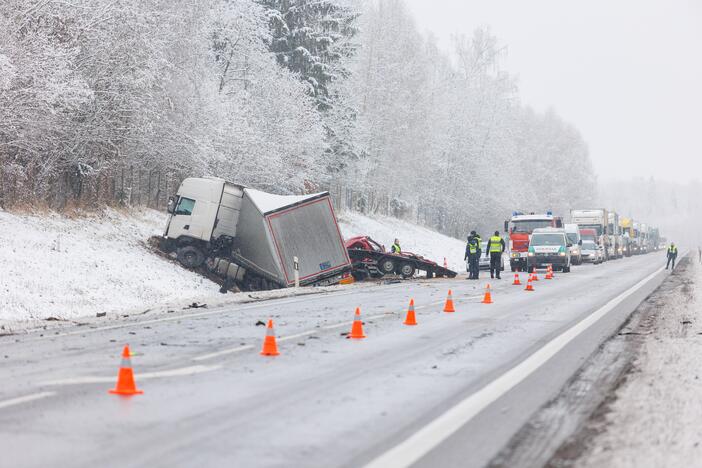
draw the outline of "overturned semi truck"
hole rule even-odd
[[[169,200],[169,218],[160,246],[163,251],[176,254],[180,263],[189,268],[205,267],[225,280],[225,284],[233,282],[242,290],[264,290],[291,287],[298,281],[300,285],[328,285],[337,283],[351,271],[351,265],[328,192],[296,196],[274,195],[216,178],[187,178],[181,183],[176,196]]]

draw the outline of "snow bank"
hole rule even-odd
[[[702,417],[702,379],[699,372],[702,367],[702,321],[700,317],[702,298],[697,293],[702,287],[702,266],[692,256],[686,271],[681,271],[683,265],[676,267],[677,278],[669,279],[652,297],[658,312],[650,331],[645,329],[642,348],[634,363],[634,370],[628,374],[622,386],[618,388],[603,417],[591,420],[586,428],[588,434],[595,434],[586,440],[586,451],[583,457],[571,465],[582,468],[617,467],[684,467],[701,466],[702,454],[702,430],[700,424]]]
[[[73,219],[54,214],[46,216],[13,214],[0,211],[0,262],[2,269],[0,280],[0,322],[49,318],[71,319],[103,312],[142,311],[155,304],[196,299],[202,300],[218,293],[213,283],[151,253],[145,244],[150,235],[163,232],[166,216],[153,210],[135,212],[128,216],[117,211],[108,210],[99,215]]]
[[[111,210],[96,215],[74,219],[55,214],[43,215],[21,215],[0,211],[0,261],[2,265],[0,280],[0,325],[9,324],[13,328],[49,318],[69,320],[105,312],[109,315],[142,313],[148,309],[155,311],[182,307],[193,302],[204,302],[212,306],[332,290],[336,288],[273,291],[250,294],[220,294],[218,285],[151,252],[146,244],[149,237],[163,232],[167,217],[165,213],[147,209],[128,213]],[[406,222],[386,217],[371,218],[355,213],[345,213],[339,220],[344,237],[367,235],[389,246],[395,237],[399,237],[403,248],[441,263],[447,257],[450,267],[463,271],[463,242]]]
[[[404,221],[389,217],[369,217],[353,212],[345,212],[338,216],[343,236],[347,238],[363,235],[368,235],[375,240],[389,249],[395,238],[399,239],[402,250],[417,254],[443,265],[444,258],[446,258],[450,268],[460,273],[465,271],[465,264],[463,260],[465,251],[465,242],[454,238],[443,235],[433,230]]]

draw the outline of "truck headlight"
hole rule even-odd
[[[511,257],[514,258],[519,258],[520,256],[521,255],[517,252],[513,252],[512,254],[511,252]]]
[[[529,251],[527,255],[530,257],[533,257],[535,254],[536,253],[530,252]]]
[[[564,252],[559,252],[559,256],[566,256],[566,253]]]

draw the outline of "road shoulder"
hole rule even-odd
[[[610,431],[609,426],[615,418],[610,415],[614,405],[622,399],[628,403],[620,404],[633,414],[641,409],[637,404],[642,402],[638,400],[631,404],[630,395],[620,395],[631,381],[637,381],[641,373],[641,365],[645,364],[652,342],[662,349],[667,348],[665,343],[659,343],[658,332],[690,318],[680,319],[681,315],[689,316],[692,312],[687,310],[689,298],[688,293],[692,275],[699,275],[699,270],[685,259],[671,276],[642,303],[617,332],[598,349],[569,381],[557,396],[535,414],[510,442],[490,463],[490,467],[519,466],[623,466],[611,461],[611,452],[592,462],[584,465],[585,455],[604,442],[596,439],[601,433]],[[611,430],[621,438],[626,438],[629,432],[636,433],[635,426],[624,428],[615,428]],[[673,374],[669,374],[670,381],[664,384],[674,386],[678,383]],[[702,338],[695,334],[698,345],[702,347]],[[676,311],[670,315],[668,310],[674,307]],[[622,420],[626,420],[630,415],[622,415]],[[631,464],[631,466],[645,466],[645,464]],[[650,380],[657,378],[654,372]]]

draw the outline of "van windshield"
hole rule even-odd
[[[567,233],[567,235],[569,242],[573,244],[577,244],[578,242],[578,234],[574,233]]]
[[[531,241],[531,245],[546,246],[565,246],[565,238],[563,234],[554,234],[538,233],[533,235]]]
[[[191,215],[195,204],[195,200],[183,197],[180,197],[176,208],[174,213],[177,215]]]

